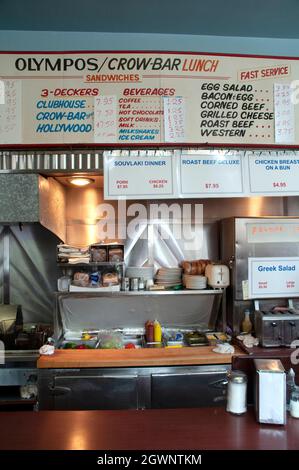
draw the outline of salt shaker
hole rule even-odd
[[[299,418],[299,390],[296,390],[292,392],[290,400],[290,408],[289,406],[290,415],[294,418]]]
[[[241,415],[247,411],[247,402],[246,398],[247,388],[247,378],[246,374],[241,371],[235,370],[229,373],[228,375],[227,402],[226,411],[234,414]]]

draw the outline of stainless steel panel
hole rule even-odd
[[[38,224],[31,224],[29,225],[23,225],[21,229],[17,226],[10,226],[10,299],[11,303],[22,306],[24,322],[32,322],[53,323],[54,299],[54,292],[57,287],[57,279],[59,272],[56,263],[56,246],[59,241],[59,239],[46,229]]]
[[[61,173],[73,171],[102,171],[103,167],[103,162],[102,151],[56,151],[54,150],[50,152],[46,151],[6,151],[0,152],[0,172],[27,172],[34,173],[59,172]]]
[[[40,369],[38,372],[39,410],[54,409],[121,409],[136,408],[141,409],[148,408],[204,406],[224,405],[226,375],[230,365],[211,365],[209,366],[141,367],[123,368],[71,369]]]
[[[39,220],[42,225],[53,233],[64,242],[66,239],[66,211],[65,190],[63,186],[53,178],[49,177],[48,179],[39,176]]]
[[[86,410],[109,409],[137,409],[138,400],[137,385],[137,377],[133,376],[119,375],[107,375],[104,373],[100,376],[96,374],[92,375],[87,375],[83,373],[77,376],[55,377],[54,385],[50,392],[54,395],[54,404],[55,410]]]
[[[82,331],[88,329],[134,328],[143,327],[148,319],[156,319],[166,328],[184,327],[208,329],[208,327],[215,328],[221,297],[210,290],[209,293],[195,293],[188,295],[169,294],[161,295],[152,293],[148,295],[145,291],[142,295],[127,295],[122,293],[97,295],[93,294],[59,294],[54,326],[55,338],[59,338],[65,333],[71,331]]]
[[[229,368],[224,366],[220,369],[214,370],[208,366],[203,366],[201,370],[195,371],[184,371],[167,374],[152,374],[152,390],[151,394],[152,398],[151,408],[186,408],[210,406],[223,406],[225,399],[226,390],[225,385],[227,372]]]
[[[19,385],[20,386],[25,385],[29,383],[37,383],[37,369],[17,368],[0,368],[0,386],[15,386]]]

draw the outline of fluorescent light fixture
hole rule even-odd
[[[91,178],[83,177],[73,177],[68,179],[69,183],[70,183],[73,185],[81,187],[86,186],[94,182],[95,180]]]

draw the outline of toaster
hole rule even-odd
[[[286,309],[282,311],[265,311],[259,310],[255,311],[255,335],[259,340],[259,344],[264,347],[278,347],[283,346],[290,347],[293,341],[299,339],[299,312],[295,310],[288,310]]]
[[[205,273],[206,278],[207,276],[209,286],[213,287],[214,288],[221,288],[229,286],[229,269],[226,265],[220,264],[209,264],[206,266]]]

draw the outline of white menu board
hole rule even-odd
[[[295,195],[299,195],[299,187],[298,183],[299,179],[299,157],[297,152],[254,152],[248,155],[249,189],[251,193],[263,195],[279,195],[284,194]]]
[[[242,169],[243,163],[242,156],[239,152],[213,151],[200,151],[196,153],[191,152],[181,155],[180,162],[180,191],[182,197],[239,197],[244,194],[243,181],[243,174]]]
[[[299,296],[299,258],[283,257],[278,257],[272,258],[248,258],[248,275],[249,297],[254,299],[265,298],[290,297],[295,297]]]
[[[115,155],[111,152],[104,153],[104,191],[105,199],[116,199],[120,198],[133,199],[160,198],[174,198],[173,167],[173,158],[172,154],[167,152],[160,154],[151,155],[151,152],[137,152],[126,155]]]

